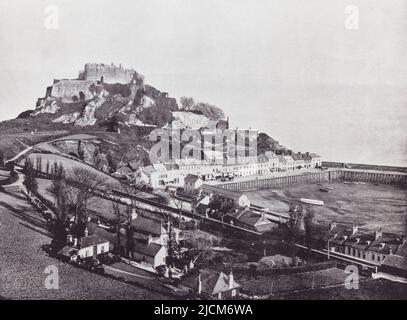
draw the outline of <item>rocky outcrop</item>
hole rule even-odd
[[[46,113],[55,114],[60,108],[56,100],[46,100],[44,99],[33,113],[34,116],[39,114]]]
[[[216,127],[217,122],[209,119],[205,116],[201,114],[197,114],[192,112],[182,111],[178,111],[176,112],[172,112],[174,119],[172,123],[172,129],[194,129],[196,130],[202,128],[212,128]]]

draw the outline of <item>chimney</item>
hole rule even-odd
[[[153,238],[151,234],[149,234],[148,237],[148,244],[151,244],[153,240]]]
[[[367,240],[366,243],[367,246],[370,246],[371,242],[370,240]]]
[[[382,236],[382,229],[380,228],[379,230],[375,231],[375,240],[376,240]]]
[[[232,289],[234,285],[234,277],[232,271],[231,271],[229,275],[229,289]]]
[[[201,294],[202,290],[202,285],[201,274],[199,271],[198,280],[198,292],[196,293]]]
[[[352,235],[355,235],[358,231],[358,226],[357,225],[353,225],[352,228]]]
[[[77,238],[73,238],[73,246],[76,247],[77,247],[78,243],[78,239]]]
[[[335,229],[336,229],[337,225],[336,222],[332,222],[331,224],[330,222],[329,230],[331,231]]]
[[[89,234],[88,229],[86,226],[84,233],[84,234],[86,238]]]
[[[357,245],[360,241],[360,238],[356,238],[355,241],[356,239],[356,243]]]

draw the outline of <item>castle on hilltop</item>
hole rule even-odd
[[[86,63],[84,69],[80,71],[77,79],[54,79],[53,84],[47,88],[45,98],[39,98],[37,102],[37,107],[43,105],[48,98],[56,98],[61,99],[62,102],[74,102],[80,100],[89,100],[94,96],[94,92],[92,92],[92,85],[99,85],[104,83],[109,84],[125,84],[136,85],[140,87],[144,87],[144,76],[138,73],[133,69],[124,69],[121,65],[117,66],[112,63],[110,65],[101,63]]]
[[[134,69],[126,69],[122,67],[122,65],[117,66],[112,63],[111,64],[95,63],[88,63],[84,65],[84,69],[79,72],[78,80],[94,81],[98,81],[106,83],[119,83],[123,84],[136,83],[143,83],[144,77],[136,72]]]

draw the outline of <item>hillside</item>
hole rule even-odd
[[[55,79],[52,85],[46,88],[45,96],[38,99],[35,108],[22,112],[16,119],[0,122],[0,148],[4,153],[6,158],[10,158],[28,146],[33,146],[41,151],[74,157],[108,173],[134,171],[138,166],[149,164],[147,150],[152,146],[152,142],[148,141],[148,134],[155,128],[197,129],[204,128],[215,128],[219,121],[225,121],[225,114],[219,107],[206,103],[198,102],[187,110],[179,107],[176,99],[146,83],[144,77],[132,69],[125,69],[121,66],[98,64],[86,64],[84,71],[80,71],[77,79]],[[262,133],[259,137],[259,151],[280,150],[281,146],[275,140]],[[58,138],[77,134],[88,134],[95,138],[89,139],[75,138],[60,140]]]

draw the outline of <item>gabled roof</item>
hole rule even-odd
[[[143,233],[149,234],[153,235],[158,236],[162,234],[162,222],[158,220],[149,218],[141,215],[138,215],[136,219],[132,220],[131,224],[134,229]]]
[[[407,258],[405,257],[392,254],[389,254],[384,260],[382,264],[382,265],[407,271]]]
[[[241,223],[251,227],[256,228],[262,226],[262,231],[265,231],[263,227],[266,225],[272,226],[270,225],[275,224],[269,220],[265,217],[264,216],[250,210],[248,210],[244,208],[236,210],[233,210],[228,212],[225,216],[236,220]]]
[[[270,160],[268,156],[264,154],[259,154],[261,155],[258,155],[257,159],[258,163],[265,163],[269,161]]]
[[[160,250],[161,250],[163,246],[160,245],[155,243],[146,244],[135,241],[134,244],[133,251],[141,254],[144,255],[152,257],[155,257]]]
[[[200,177],[196,175],[192,174],[188,174],[184,179],[184,182],[193,183],[194,183],[200,179]]]
[[[78,249],[69,246],[64,246],[60,251],[59,250],[57,254],[61,256],[70,257],[77,253]]]
[[[234,281],[231,287],[229,287],[229,276],[221,272],[209,269],[203,269],[197,274],[192,275],[183,279],[182,282],[183,285],[192,289],[196,292],[198,291],[199,281],[199,274],[201,281],[201,292],[210,295],[215,295],[220,292],[224,292],[241,287],[239,286],[241,285]]]
[[[370,250],[378,252],[387,254],[396,252],[400,245],[400,239],[397,235],[388,233],[382,233],[375,241],[373,237],[373,241],[369,247]]]
[[[94,234],[89,236],[81,238],[81,248],[91,247],[92,246],[104,243],[109,242],[108,240],[96,234]]]
[[[401,245],[399,247],[396,252],[397,255],[407,257],[407,242],[404,238],[400,238]]]
[[[143,171],[147,176],[149,176],[153,173],[157,171],[152,165],[147,166],[140,169]]]

